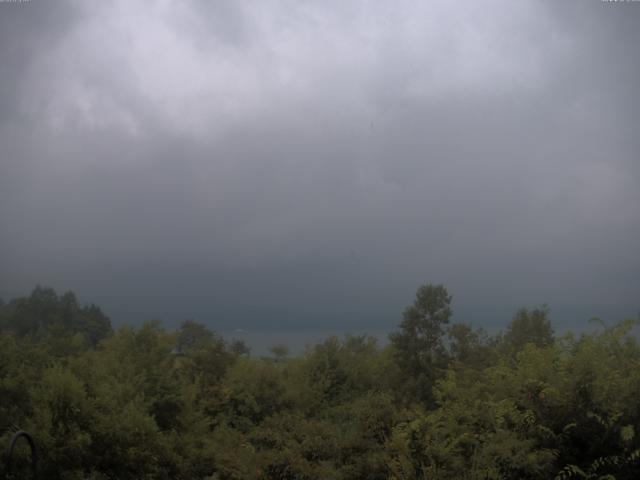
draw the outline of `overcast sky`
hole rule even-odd
[[[220,329],[391,329],[422,282],[444,283],[453,295],[454,319],[493,329],[503,327],[518,307],[549,303],[556,325],[581,328],[593,314],[612,322],[639,313],[640,300],[640,2],[564,1],[221,1],[33,1],[0,5],[0,295],[6,299],[42,284],[76,292],[82,301],[99,303],[116,324],[162,318],[169,326],[190,317]]]

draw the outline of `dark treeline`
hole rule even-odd
[[[426,285],[419,288],[414,303],[404,311],[400,325],[384,349],[367,336],[332,337],[291,359],[284,348],[273,348],[273,358],[254,358],[242,342],[229,343],[198,322],[186,320],[177,331],[165,331],[157,321],[113,331],[109,320],[97,306],[81,306],[72,292],[60,296],[50,289],[37,287],[30,296],[0,303],[0,424],[3,446],[17,425],[33,433],[40,456],[40,476],[47,479],[326,479],[640,479],[640,349],[633,333],[638,320],[630,320],[586,334],[555,337],[547,307],[518,311],[502,333],[492,336],[471,326],[452,322],[451,296],[443,286]]]

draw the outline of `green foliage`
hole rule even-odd
[[[176,348],[176,353],[184,354],[204,348],[211,343],[214,338],[214,333],[211,331],[204,325],[193,320],[185,320],[182,324],[177,333]]]
[[[454,366],[453,364],[473,366],[479,369],[485,368],[495,362],[498,354],[491,344],[491,341],[486,333],[481,329],[474,330],[470,325],[457,323],[452,325],[448,330],[449,350],[449,357],[452,362],[450,366]]]
[[[545,304],[544,306],[532,310],[520,309],[508,326],[507,331],[504,337],[505,346],[512,352],[517,352],[522,350],[526,344],[531,343],[539,347],[544,347],[552,345],[554,341],[554,332],[549,318],[550,308]]]
[[[276,350],[276,358],[250,358],[245,345],[229,344],[204,325],[186,320],[176,332],[165,331],[157,321],[97,334],[90,320],[104,318],[97,307],[79,307],[72,293],[59,297],[50,289],[37,288],[31,296],[0,305],[0,440],[6,443],[18,425],[34,434],[40,454],[42,479],[256,479],[439,479],[443,480],[590,479],[628,480],[640,478],[640,349],[634,333],[639,321],[628,321],[579,337],[569,334],[554,340],[547,308],[519,311],[503,336],[494,338],[465,324],[449,325],[451,297],[443,286],[421,286],[389,346],[382,348],[368,336],[332,337],[294,358]]]
[[[278,361],[283,361],[289,354],[289,348],[285,345],[275,345],[270,348],[270,351],[273,355],[277,362]]]
[[[394,352],[398,364],[406,379],[407,393],[412,396],[416,396],[430,406],[433,400],[432,389],[437,379],[441,377],[442,372],[446,365],[446,355],[443,341],[444,329],[449,322],[452,312],[450,305],[452,298],[448,293],[445,287],[441,285],[425,284],[417,290],[414,304],[403,311],[403,319],[400,325],[400,331],[390,335],[390,341],[395,348]]]
[[[89,345],[94,346],[101,340],[109,336],[112,332],[110,321],[96,305],[80,306],[72,292],[67,292],[59,297],[53,289],[37,286],[28,297],[14,299],[7,304],[0,304],[0,331],[11,332],[19,337],[40,340],[46,338],[58,343],[62,340],[78,344],[78,338],[73,340],[74,335],[79,334]],[[63,355],[67,353],[62,345],[59,353]]]

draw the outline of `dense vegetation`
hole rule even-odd
[[[80,306],[72,292],[59,296],[52,289],[36,288],[30,296],[0,304],[0,425],[5,446],[13,423],[33,433],[39,447],[41,478],[54,479],[548,479],[557,478],[640,479],[640,349],[633,334],[638,321],[630,320],[589,334],[554,337],[547,307],[518,311],[502,335],[490,336],[467,325],[451,323],[451,297],[443,286],[425,285],[418,290],[414,304],[406,309],[398,330],[383,349],[371,337],[330,338],[297,358],[288,358],[286,349],[276,347],[272,358],[252,358],[243,343],[230,344],[197,322],[188,321],[172,333],[153,322],[113,331],[106,316],[96,306]]]

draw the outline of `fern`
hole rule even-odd
[[[566,480],[574,478],[589,478],[588,476],[581,468],[576,465],[571,464],[567,465],[556,475],[555,480]]]

